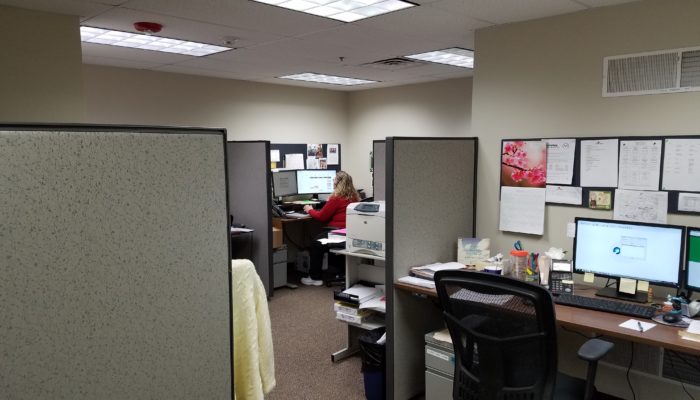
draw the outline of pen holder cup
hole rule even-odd
[[[511,277],[521,280],[526,280],[527,276],[527,266],[528,262],[529,252],[524,250],[512,250],[510,253],[510,262],[511,268],[510,273]]]

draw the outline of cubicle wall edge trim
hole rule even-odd
[[[28,122],[26,123],[0,123],[0,129],[14,129],[20,131],[27,131],[38,128],[45,130],[48,129],[55,129],[61,131],[69,130],[74,131],[88,131],[92,130],[118,132],[123,131],[134,133],[133,130],[140,130],[135,133],[155,133],[166,134],[172,132],[165,132],[168,130],[175,130],[179,133],[198,134],[211,134],[218,133],[222,134],[226,143],[227,132],[225,128],[199,127],[188,126],[184,127],[179,126],[157,125],[132,125],[100,124],[78,123],[34,123]]]
[[[272,191],[271,172],[269,168],[271,164],[271,145],[270,141],[260,141],[264,142],[266,151],[266,175],[267,205],[266,207],[268,211],[267,216],[267,244],[268,266],[270,272],[269,277],[270,297],[274,297],[274,272],[273,263],[272,230],[272,217],[270,211],[272,207]]]
[[[385,285],[391,289],[385,291],[387,307],[385,316],[386,336],[387,334],[386,349],[386,399],[390,400],[394,400],[394,333],[394,302],[395,304],[393,267],[394,259],[394,237],[393,233],[394,219],[394,189],[393,185],[394,169],[394,137],[387,137],[385,151],[385,170],[386,174],[385,179],[386,216],[385,231],[386,249],[385,272]]]
[[[232,257],[232,248],[230,234],[231,229],[229,216],[230,214],[230,200],[228,172],[227,135],[225,128],[223,132],[224,168],[224,172],[226,200],[226,215],[227,227],[226,236],[227,234],[228,256],[227,269],[228,275],[229,297],[229,332],[231,332],[229,336],[230,344],[230,364],[231,386],[231,394],[235,393],[235,385],[234,378],[235,374],[234,369],[234,343],[232,333],[234,328],[233,323],[233,290],[231,261]]]
[[[472,235],[477,238],[477,232],[476,230],[477,224],[476,222],[478,217],[477,210],[477,204],[478,166],[478,137],[472,137],[474,144],[474,158],[473,195],[473,202]]]
[[[372,145],[372,156],[371,160],[372,176],[371,178],[372,182],[372,195],[374,198],[375,194],[375,163],[376,155],[374,154],[375,146],[378,143],[384,143],[385,145],[385,150],[386,148],[386,144],[387,140],[385,139],[383,140],[373,140]],[[385,164],[386,162],[386,154],[385,156]],[[385,178],[385,186],[386,184],[386,176]],[[385,173],[386,171],[386,165],[385,167]]]

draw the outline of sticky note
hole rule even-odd
[[[637,290],[640,291],[644,292],[648,292],[649,286],[649,282],[647,281],[643,281],[639,280],[641,281],[637,281]]]
[[[584,279],[583,277],[584,282],[589,283],[593,283],[595,278],[594,274],[590,272],[586,272],[584,275]]]
[[[574,238],[576,235],[576,225],[577,224],[569,222],[571,223],[567,223],[567,227],[566,236],[569,238]]]
[[[620,278],[618,291],[623,293],[632,294],[636,294],[636,285],[637,281],[633,279],[624,278]]]

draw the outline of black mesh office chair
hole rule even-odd
[[[456,357],[453,392],[453,399],[487,400],[592,399],[595,392],[594,384],[597,362],[613,347],[612,343],[596,339],[589,340],[579,349],[578,356],[589,362],[587,381],[568,376],[557,371],[557,341],[554,306],[550,293],[544,288],[509,278],[484,273],[464,271],[438,271],[434,277],[439,298],[453,343]]]

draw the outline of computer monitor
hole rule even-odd
[[[318,194],[333,193],[333,183],[335,178],[336,172],[335,170],[297,170],[297,180],[298,194]]]
[[[695,291],[700,291],[700,228],[696,228],[688,227],[686,235],[686,247],[685,280],[685,285],[687,289]]]
[[[646,302],[646,293],[627,294],[620,291],[620,279],[625,278],[646,281],[656,285],[671,287],[679,287],[682,268],[683,245],[685,228],[680,226],[583,218],[576,218],[576,232],[573,257],[575,272],[580,273],[591,272],[600,276],[617,279],[617,288],[606,287],[598,291],[597,295]]]
[[[281,171],[276,171],[272,172],[273,191],[274,197],[279,197],[293,195],[298,194],[297,187],[296,170],[283,170]]]

